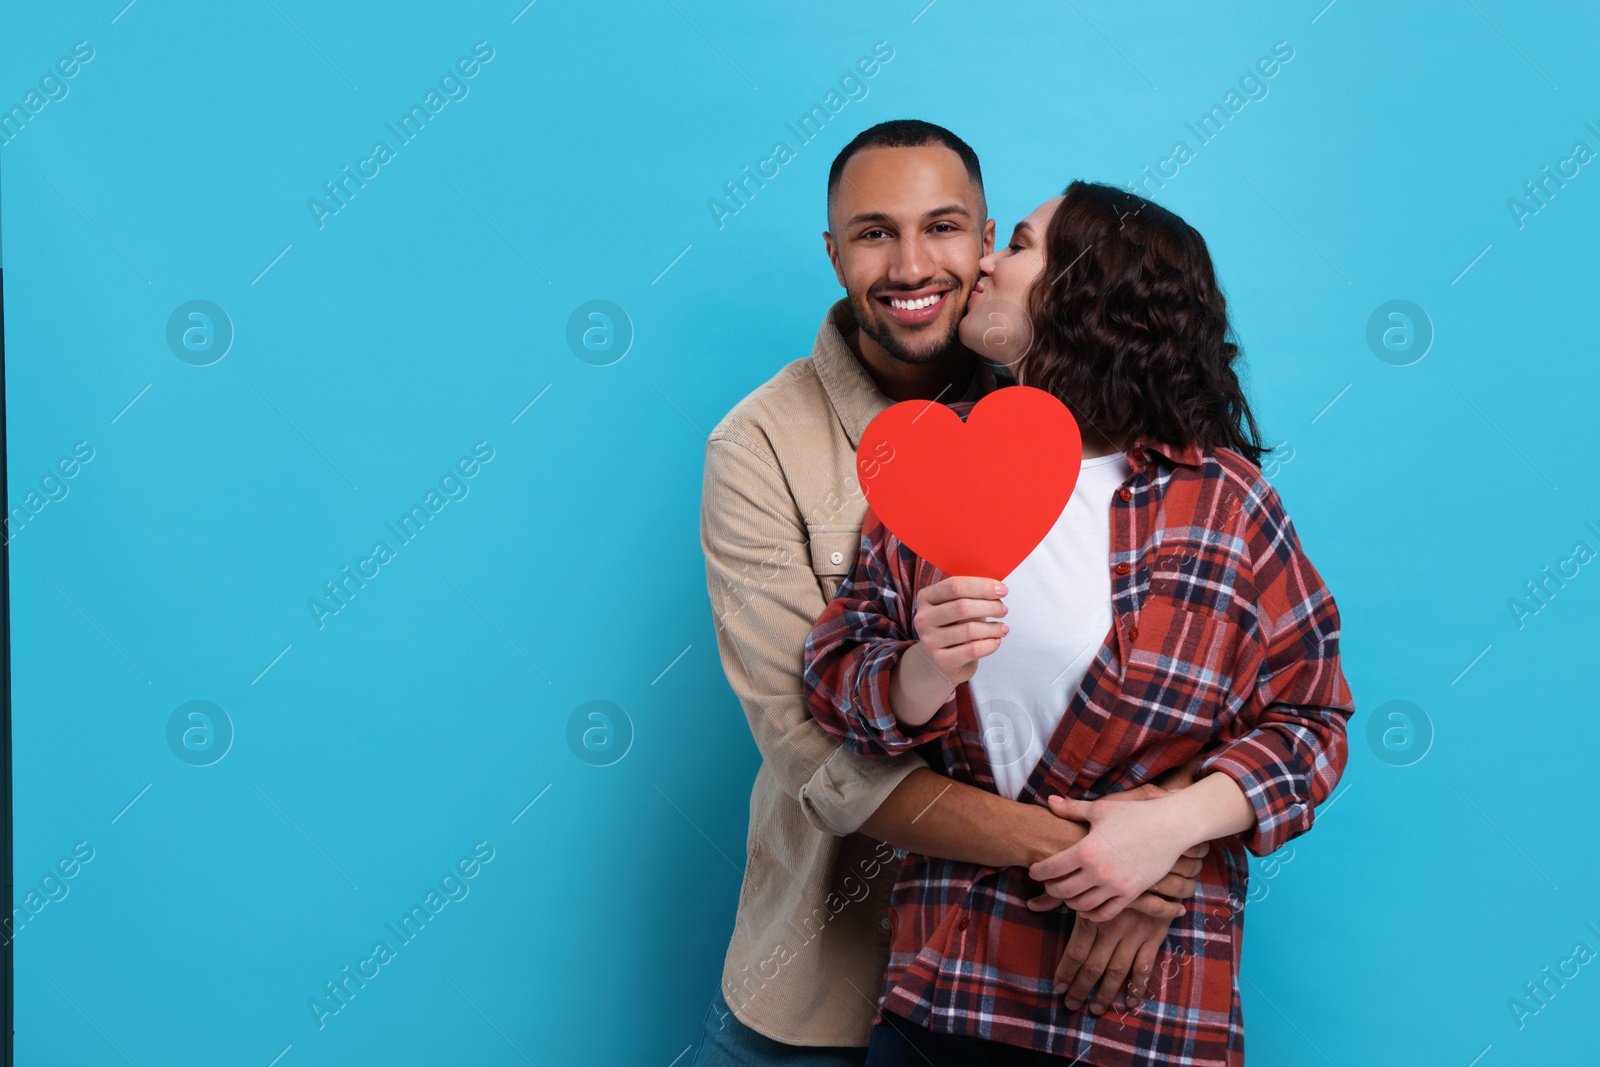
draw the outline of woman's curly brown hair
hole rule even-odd
[[[1028,292],[1033,342],[1017,369],[1019,382],[1049,391],[1065,402],[1079,421],[1125,448],[1142,436],[1173,445],[1195,443],[1204,448],[1229,447],[1257,465],[1266,451],[1234,367],[1239,356],[1206,244],[1198,232],[1173,213],[1130,192],[1109,185],[1074,181],[1067,187],[1045,234],[1045,267]]]

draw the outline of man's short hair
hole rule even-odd
[[[878,147],[907,148],[937,144],[952,149],[961,160],[986,212],[986,201],[978,156],[969,145],[946,128],[922,120],[904,119],[883,122],[862,131],[841,150],[832,163],[828,177],[827,194],[830,205],[844,168],[850,158],[863,149]]]

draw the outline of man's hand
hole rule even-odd
[[[1108,922],[1098,923],[1078,915],[1056,973],[1055,992],[1064,995],[1065,1007],[1075,1011],[1093,994],[1088,1006],[1090,1013],[1099,1017],[1110,1004],[1120,1010],[1135,1010],[1144,996],[1157,954],[1168,933],[1171,920],[1149,917],[1130,906]]]

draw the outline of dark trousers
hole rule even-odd
[[[1062,1067],[1073,1061],[1052,1054],[972,1037],[936,1033],[887,1010],[874,1028],[868,1051],[865,1067],[1008,1067]]]

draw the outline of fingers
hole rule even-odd
[[[1184,857],[1198,858],[1202,858],[1207,855],[1210,849],[1210,842],[1202,842],[1183,852]]]
[[[1111,955],[1103,977],[1089,1007],[1091,1014],[1100,1015],[1114,1002],[1121,1008],[1123,1002],[1123,987],[1130,971],[1139,945],[1138,939],[1124,936],[1119,942]]]
[[[1165,919],[1169,921],[1183,914],[1186,909],[1180,904],[1147,890],[1127,905],[1132,910],[1137,911],[1154,919]]]
[[[1094,946],[1099,934],[1099,928],[1096,924],[1078,917],[1074,922],[1068,941],[1056,970],[1054,990],[1059,994],[1066,994],[1078,977]]]
[[[1046,893],[1028,899],[1025,903],[1030,910],[1037,912],[1050,911],[1063,905],[1063,901]]]
[[[1181,875],[1175,872],[1169,872],[1150,887],[1151,891],[1174,900],[1188,899],[1194,896],[1197,885],[1195,879]]]
[[[1137,1010],[1148,990],[1150,977],[1153,972],[1155,961],[1161,942],[1150,938],[1140,946],[1135,956],[1133,967],[1128,983],[1128,990],[1125,1002],[1127,1010]]]
[[[1098,801],[1086,801],[1068,798],[1057,795],[1053,795],[1047,798],[1047,803],[1051,811],[1059,817],[1068,818],[1084,821],[1090,821],[1095,812],[1094,804]]]
[[[1093,944],[1064,994],[1064,1004],[1070,1010],[1077,1010],[1093,991],[1096,983],[1103,975],[1116,946],[1116,939],[1097,930]],[[1074,935],[1085,918],[1080,915],[1074,927]]]
[[[1080,854],[1081,842],[1063,851],[1031,865],[1029,869],[1029,875],[1034,881],[1045,882],[1065,877],[1081,868]],[[1054,803],[1052,797],[1052,810],[1056,810]]]
[[[919,592],[918,597],[925,605],[934,606],[965,598],[996,601],[1007,594],[1008,590],[1004,583],[988,578],[972,576],[951,576],[934,583]]]
[[[1147,783],[1131,789],[1109,793],[1101,798],[1107,800],[1145,800],[1156,799],[1167,795],[1167,790],[1153,783]]]
[[[1082,916],[1096,922],[1107,923],[1118,916],[1126,908],[1128,901],[1125,897],[1112,894],[1107,896],[1103,902],[1091,907],[1084,907],[1069,903]]]

